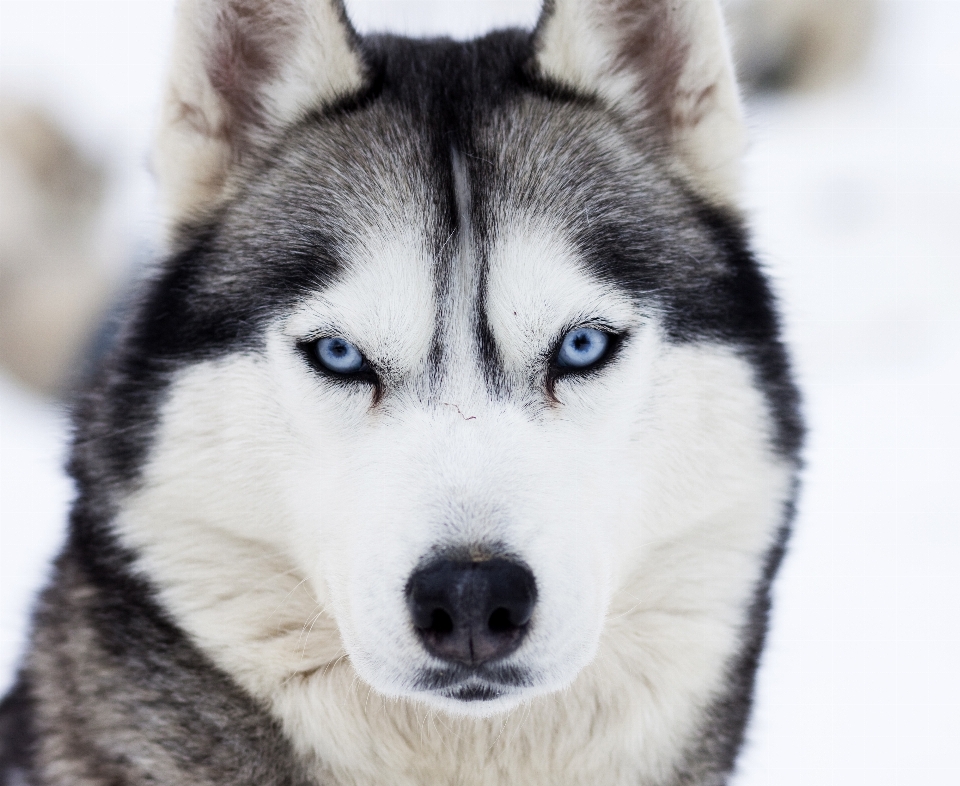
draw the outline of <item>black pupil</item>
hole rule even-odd
[[[330,343],[330,350],[333,355],[337,357],[342,357],[346,355],[348,350],[345,342],[339,341],[335,341]]]
[[[573,343],[575,351],[580,352],[588,348],[591,342],[590,337],[586,334],[582,333],[575,336]]]

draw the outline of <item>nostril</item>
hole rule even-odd
[[[454,624],[450,614],[441,608],[436,608],[431,613],[429,630],[434,633],[439,634],[448,634],[452,632],[454,628]]]
[[[488,627],[490,631],[497,633],[508,632],[520,626],[514,624],[511,618],[510,610],[501,607],[494,610],[490,616],[488,622]]]

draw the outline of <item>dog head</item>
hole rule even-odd
[[[715,516],[749,509],[756,483],[774,486],[764,463],[791,439],[789,423],[774,424],[763,383],[748,360],[776,334],[768,294],[745,246],[734,210],[743,129],[716,2],[712,0],[553,0],[533,34],[507,30],[470,43],[357,37],[333,0],[194,0],[182,3],[175,58],[155,162],[171,228],[171,255],[148,288],[102,390],[86,475],[120,494],[116,529],[175,616],[204,646],[257,691],[272,678],[314,672],[345,654],[360,677],[385,696],[414,698],[461,714],[487,714],[568,685],[596,654],[611,603],[623,598],[646,542],[674,540]],[[742,538],[767,543],[768,520],[754,510]],[[244,661],[241,642],[266,641],[272,648]]]

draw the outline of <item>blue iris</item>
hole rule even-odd
[[[318,339],[315,348],[316,357],[323,367],[332,372],[345,375],[357,373],[364,365],[364,358],[358,349],[352,344],[340,337]]]
[[[593,328],[581,327],[568,332],[562,341],[557,358],[557,364],[562,367],[580,369],[586,368],[595,364],[603,358],[609,345],[609,337],[606,333]]]

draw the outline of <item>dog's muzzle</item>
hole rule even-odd
[[[414,625],[426,650],[437,658],[459,667],[476,668],[505,658],[518,649],[527,632],[536,602],[537,593],[534,575],[526,566],[505,558],[495,558],[482,561],[437,560],[414,572],[407,585],[407,603]]]

